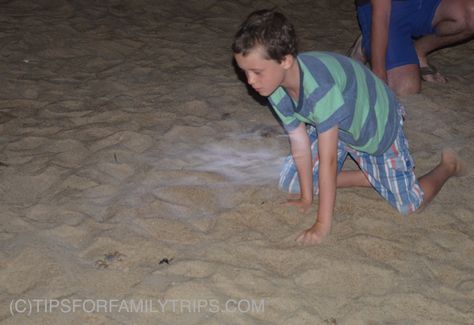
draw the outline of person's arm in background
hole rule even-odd
[[[372,8],[371,42],[371,69],[376,75],[386,83],[387,83],[387,74],[385,66],[388,42],[391,7],[391,0],[371,0]]]

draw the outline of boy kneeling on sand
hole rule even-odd
[[[402,214],[410,214],[431,201],[450,177],[462,175],[464,165],[453,150],[444,150],[439,164],[427,174],[417,179],[414,173],[414,165],[403,130],[402,107],[393,92],[369,70],[359,63],[347,57],[333,53],[321,52],[310,52],[298,54],[295,29],[282,13],[271,10],[260,10],[249,15],[236,34],[232,47],[236,63],[245,73],[248,82],[259,94],[268,98],[274,110],[281,120],[289,136],[292,154],[287,159],[280,178],[280,188],[291,193],[300,193],[299,199],[287,202],[303,211],[309,210],[313,197],[313,190],[319,194],[319,205],[315,224],[296,238],[298,242],[309,244],[320,243],[330,233],[336,194],[336,187],[371,186],[395,208]],[[355,160],[361,170],[341,171],[347,154]]]

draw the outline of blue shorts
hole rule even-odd
[[[408,143],[404,135],[403,129],[401,126],[398,135],[396,139],[392,145],[384,154],[377,156],[354,150],[346,144],[341,141],[338,142],[338,174],[342,169],[343,165],[347,155],[351,156],[358,165],[376,191],[392,205],[396,209],[402,214],[408,214],[413,212],[419,208],[423,200],[424,193],[414,173],[414,163],[408,149]],[[281,190],[291,193],[299,193],[300,189],[297,170],[291,155],[286,158],[284,166],[280,176],[279,186]],[[314,192],[318,194],[318,176],[319,162],[317,150],[317,133],[315,128],[311,126],[307,129],[311,143],[311,147],[313,158],[313,182]]]
[[[391,3],[391,12],[386,62],[386,69],[389,70],[396,67],[411,64],[419,64],[418,58],[414,46],[413,39],[426,35],[435,33],[432,23],[436,11],[441,0],[393,0]],[[357,14],[359,23],[363,37],[362,43],[362,47],[367,58],[371,58],[371,51],[370,47],[371,35],[372,7],[370,3],[357,7]]]

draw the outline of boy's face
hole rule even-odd
[[[234,55],[236,62],[240,68],[245,72],[248,84],[254,88],[259,94],[266,97],[272,94],[279,86],[283,84],[286,74],[286,60],[284,60],[280,63],[272,59],[266,59],[266,55],[265,51],[261,46],[257,46],[244,56],[240,53]]]

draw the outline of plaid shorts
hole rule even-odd
[[[371,184],[379,194],[383,197],[395,208],[402,214],[408,214],[414,212],[422,204],[424,193],[414,173],[414,163],[408,149],[408,143],[401,126],[397,137],[392,145],[384,154],[376,156],[354,150],[342,141],[338,141],[338,165],[337,169],[338,173],[341,171],[345,160],[348,154],[356,162]],[[286,158],[283,169],[280,175],[279,186],[281,190],[291,193],[299,193],[300,189],[297,170],[295,163],[291,155]],[[307,130],[311,143],[312,156],[314,157],[313,164],[313,184],[315,193],[318,194],[318,179],[319,159],[317,149],[317,133],[315,127],[309,126]]]

